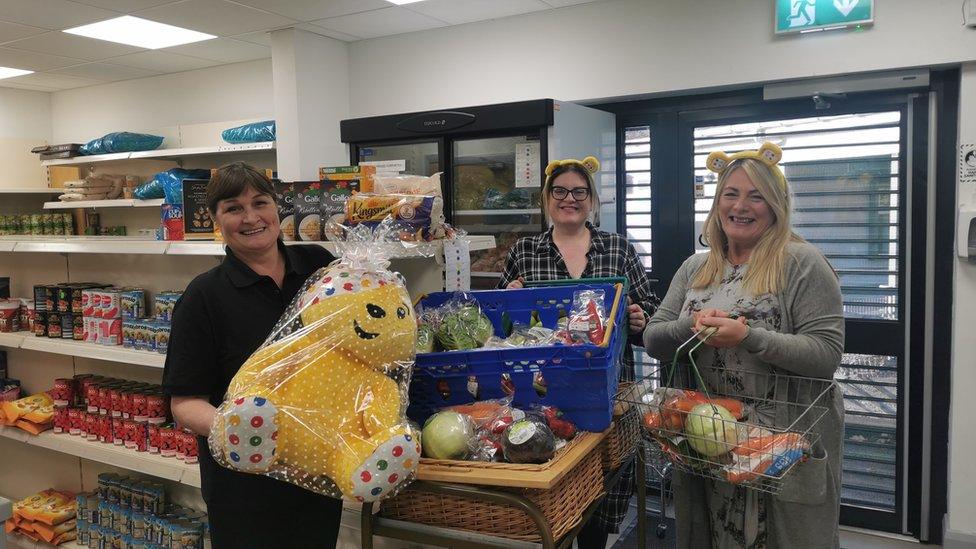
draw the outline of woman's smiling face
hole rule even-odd
[[[584,177],[577,173],[571,172],[566,172],[557,176],[551,183],[547,205],[547,215],[553,224],[568,225],[583,225],[589,217],[592,208],[593,198],[587,182]],[[573,196],[573,191],[577,189],[586,189],[587,193],[586,198],[579,200]],[[553,195],[553,190],[560,194],[564,188],[567,193],[565,197],[558,199]]]
[[[756,188],[744,169],[739,168],[729,174],[722,189],[717,205],[721,226],[730,244],[741,248],[752,249],[766,231],[775,221],[774,215],[765,199]]]
[[[224,241],[233,251],[253,253],[263,251],[270,247],[275,246],[280,233],[280,229],[277,206],[272,197],[248,186],[239,196],[219,201],[217,205],[215,219],[220,228]]]

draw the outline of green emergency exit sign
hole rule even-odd
[[[873,14],[874,0],[775,0],[776,17],[775,32],[780,34],[804,32],[863,26],[873,24]]]

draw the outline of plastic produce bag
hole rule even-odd
[[[233,144],[239,144],[272,141],[276,140],[276,124],[274,120],[268,120],[248,124],[224,130],[221,135],[222,138],[225,142]]]
[[[435,336],[437,341],[444,350],[468,350],[482,347],[493,334],[494,329],[490,320],[481,310],[478,302],[462,292],[458,292],[455,297],[437,309],[439,321],[435,329]]]
[[[390,249],[399,245],[390,222],[372,231],[365,227],[349,229],[346,241],[337,244],[342,259],[314,273],[296,296],[266,341],[244,364],[232,380],[223,404],[218,408],[209,439],[209,448],[218,463],[236,471],[263,474],[321,494],[371,502],[394,495],[413,479],[420,455],[419,429],[406,421],[409,375],[415,353],[417,326],[415,315],[402,276],[388,270]]]
[[[193,179],[210,179],[210,171],[205,169],[193,169],[173,168],[168,170],[155,174],[151,180],[136,188],[133,194],[135,198],[145,200],[150,199],[165,198],[167,204],[182,204],[182,198],[183,180],[188,178]]]
[[[156,135],[125,132],[113,132],[83,144],[78,151],[83,155],[93,155],[126,152],[154,150],[161,145],[164,138]]]

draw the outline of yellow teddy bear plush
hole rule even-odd
[[[416,346],[416,318],[401,276],[381,268],[343,260],[312,275],[265,344],[248,359],[231,381],[225,402],[220,406],[209,438],[210,450],[221,465],[239,471],[264,474],[328,495],[364,501],[379,500],[393,494],[414,477],[420,455],[419,432],[405,420],[407,384]]]

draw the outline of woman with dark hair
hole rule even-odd
[[[623,236],[599,230],[595,225],[599,208],[599,199],[593,177],[599,171],[599,161],[592,156],[581,160],[570,159],[551,162],[546,169],[546,179],[542,189],[543,211],[550,225],[547,231],[539,235],[518,240],[512,248],[498,288],[522,288],[525,282],[589,278],[626,277],[630,283],[627,314],[627,329],[632,343],[642,344],[640,335],[659,301],[653,291],[645,269],[633,246]],[[590,521],[586,523],[576,539],[580,549],[604,549],[609,533],[615,533],[624,517],[634,490],[632,467],[611,490]],[[633,381],[635,377],[632,346],[629,341],[622,355],[619,378],[624,381]]]
[[[226,244],[226,257],[221,264],[191,281],[175,308],[163,379],[163,388],[170,400],[175,421],[197,434],[201,449],[199,456],[203,498],[207,505],[213,548],[336,547],[342,502],[266,476],[241,473],[220,467],[212,458],[206,442],[215,413],[235,372],[266,338],[309,275],[336,259],[320,246],[285,246],[280,238],[280,227],[273,184],[263,173],[239,161],[222,167],[213,174],[207,189],[207,207]]]

